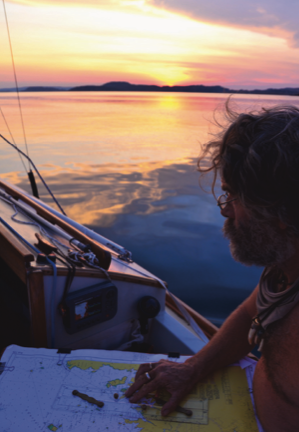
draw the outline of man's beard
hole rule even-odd
[[[223,230],[224,236],[230,240],[230,250],[234,259],[246,265],[271,266],[281,264],[295,254],[295,248],[293,242],[286,232],[272,225],[271,222],[263,221],[252,216],[246,223],[239,223],[237,228],[233,219],[229,218],[224,222]]]

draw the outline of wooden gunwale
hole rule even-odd
[[[27,269],[30,265],[30,262],[34,261],[34,255],[28,251],[28,249],[4,226],[0,224],[0,256],[6,263],[17,275],[25,284],[26,282],[26,275]]]
[[[176,297],[177,301],[184,306],[184,307],[203,331],[210,340],[220,329],[207,319],[200,314],[194,310],[180,299]],[[170,308],[174,312],[183,319],[185,320],[184,316],[183,316],[174,302],[168,293],[166,293],[166,306]],[[251,358],[256,361],[260,360],[252,353],[247,353],[247,357]]]
[[[29,262],[34,261],[34,255],[12,234],[4,227],[0,226],[0,240],[3,240],[3,244],[10,253],[7,254],[2,246],[1,248],[0,255],[6,262],[18,275],[22,281],[26,283],[26,271],[24,267],[30,266]],[[13,187],[0,181],[0,187],[4,188],[6,192],[15,198],[20,199],[34,208],[40,216],[44,217],[49,223],[54,223],[62,228],[69,234],[76,237],[80,241],[90,244],[94,253],[98,256],[97,251],[102,250],[106,251],[105,247],[100,246],[97,242],[70,225],[66,222],[61,220],[50,212],[28,197],[15,190]],[[114,272],[108,271],[109,275],[112,279],[133,283],[163,288],[160,283],[155,279],[151,279],[150,277],[133,275],[125,273]],[[83,268],[77,267],[75,275],[79,277],[89,277],[93,278],[106,277],[105,273],[100,270],[84,267]],[[42,271],[43,275],[53,275],[53,269],[49,266],[40,266],[33,264],[32,268]],[[57,276],[66,276],[68,272],[68,268],[57,266]]]
[[[28,272],[27,289],[29,301],[29,306],[31,325],[31,331],[32,345],[35,347],[42,347],[47,346],[47,339],[46,320],[45,305],[44,290],[43,275],[41,271],[36,269],[32,269]]]
[[[24,202],[29,205],[36,210],[37,214],[44,218],[49,222],[57,225],[64,230],[70,235],[80,241],[86,244],[89,244],[93,253],[96,255],[100,262],[101,267],[105,268],[109,266],[111,260],[107,258],[111,256],[109,249],[102,245],[101,246],[93,239],[78,230],[59,218],[27,196],[22,194],[11,186],[5,183],[0,180],[0,186],[15,199],[20,199]]]
[[[219,330],[217,326],[216,326],[197,312],[195,311],[189,306],[181,300],[175,296],[174,296],[179,303],[184,307],[203,331],[208,338],[209,339],[211,339],[215,333]],[[177,306],[169,294],[170,293],[166,293],[166,306],[167,306],[179,316],[183,319],[185,320],[184,316],[182,315]]]
[[[53,275],[53,268],[47,265],[41,266],[35,264],[30,267],[30,263],[35,260],[34,255],[28,251],[28,249],[5,227],[0,224],[0,242],[1,246],[0,251],[0,256],[6,263],[18,276],[26,284],[26,276],[27,268],[31,267],[32,269],[41,271],[43,275],[48,276]],[[108,271],[109,276],[114,280],[157,287],[163,289],[162,285],[157,280],[140,276]],[[77,267],[76,269],[75,276],[79,277],[102,278],[107,278],[106,274],[100,270],[85,267],[81,268]],[[57,276],[67,276],[69,270],[65,267],[57,267]]]
[[[26,273],[29,266],[33,270],[41,271],[44,276],[49,276],[53,275],[53,271],[52,267],[47,265],[42,266],[34,264],[31,267],[30,263],[35,259],[33,254],[31,254],[25,246],[5,227],[0,225],[0,242],[1,246],[0,251],[0,256],[6,263],[18,276],[26,284]],[[160,283],[157,280],[140,276],[108,271],[109,276],[114,280],[157,287],[158,288],[164,289]],[[100,278],[107,278],[106,274],[100,270],[85,267],[81,268],[77,267],[76,269],[75,276],[79,277]],[[57,276],[67,276],[69,270],[65,267],[57,267]]]
[[[144,285],[157,287],[158,288],[164,289],[160,283],[157,280],[143,277],[144,276],[138,276],[127,274],[115,272],[108,271],[109,276],[113,280],[115,280]],[[76,268],[75,276],[79,277],[102,278],[108,279],[107,278],[106,274],[100,270],[88,268]],[[53,275],[53,269],[49,266],[40,266],[34,268],[41,270],[44,275],[48,276]],[[57,276],[67,276],[68,270],[65,266],[64,268],[58,267],[57,270]]]

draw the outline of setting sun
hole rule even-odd
[[[20,85],[47,85],[70,86],[89,84],[100,84],[110,81],[128,81],[134,83],[169,85],[199,84],[232,86],[232,88],[271,85],[289,85],[297,79],[299,60],[295,55],[296,47],[289,41],[290,35],[283,28],[269,29],[246,26],[240,28],[224,21],[220,23],[206,18],[202,20],[192,14],[166,7],[160,8],[158,2],[142,0],[138,1],[91,2],[45,2],[41,0],[6,2],[6,6],[16,66]],[[0,87],[13,87],[13,78],[8,40],[3,12],[0,16],[1,30],[1,60],[2,74]]]

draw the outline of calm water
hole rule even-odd
[[[68,215],[131,250],[137,262],[168,282],[170,290],[204,315],[221,321],[250,293],[257,283],[261,269],[243,266],[234,262],[230,255],[227,242],[222,236],[221,229],[223,221],[212,195],[199,188],[196,161],[200,151],[200,143],[209,139],[209,133],[216,131],[213,121],[214,113],[219,120],[227,95],[131,93],[21,93],[25,127],[30,156],[38,167]],[[17,154],[5,142],[0,142],[0,175],[29,191],[23,167]],[[15,95],[1,93],[0,105],[15,139],[21,149],[25,149],[18,109]],[[232,101],[238,110],[246,110],[278,104],[299,104],[295,98],[267,96],[256,97],[235,95]],[[0,116],[0,133],[9,139],[4,120]],[[45,191],[40,187],[41,198],[50,203]]]

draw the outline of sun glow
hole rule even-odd
[[[6,2],[18,76],[21,85],[70,85],[99,84],[109,81],[127,81],[138,83],[167,85],[182,84],[216,84],[262,82],[285,82],[298,76],[298,61],[292,49],[288,47],[284,39],[244,30],[199,22],[183,16],[147,5],[146,1],[90,1],[85,5],[81,1],[47,2],[40,0],[26,0],[13,3]],[[13,86],[13,77],[7,35],[5,29],[4,17],[0,13],[1,87]]]

